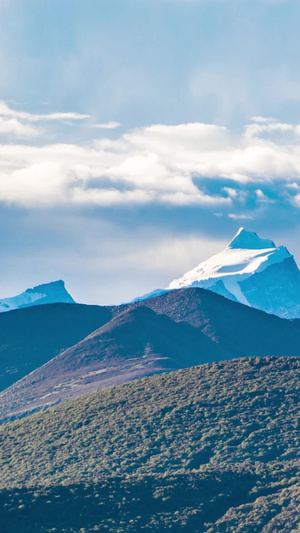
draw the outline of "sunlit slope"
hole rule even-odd
[[[249,460],[254,467],[255,462],[263,464],[279,461],[284,465],[299,455],[299,358],[252,358],[236,360],[201,366],[146,378],[98,392],[69,402],[19,421],[7,424],[0,428],[0,450],[1,482],[3,487],[17,483],[32,483],[59,482],[65,480],[75,482],[92,479],[96,476],[138,472],[143,473],[221,465],[246,466]]]

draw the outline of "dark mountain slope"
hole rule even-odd
[[[0,314],[0,390],[4,389],[64,350],[73,345],[111,319],[111,309],[104,307],[60,303],[35,306]]]
[[[122,477],[110,477],[90,484],[86,483],[43,487],[35,487],[31,489],[21,488],[0,492],[0,533],[48,533],[56,532],[83,533],[99,531],[106,531],[110,533],[153,531],[158,533],[163,531],[196,533],[203,530],[204,523],[222,517],[232,503],[243,502],[249,491],[254,486],[254,476],[232,472],[202,473],[196,472],[191,474],[181,473],[176,474]]]
[[[177,321],[185,321],[198,328],[235,357],[256,355],[260,356],[269,355],[274,355],[278,356],[287,355],[291,356],[300,355],[300,319],[286,320],[229,300],[208,290],[197,288],[191,288],[172,291],[152,299],[135,304],[147,306],[157,313],[162,313]]]
[[[179,369],[210,361],[215,361],[231,357],[226,352],[197,329],[186,323],[177,323],[163,315],[159,315],[144,306],[124,311],[85,339],[36,370],[0,394],[0,416],[2,420],[27,412],[85,394],[92,391],[129,381],[133,379],[161,372]]]
[[[23,522],[27,528],[29,515],[32,519],[32,533],[53,531],[78,532],[106,531],[113,532],[165,531],[191,533],[217,533],[226,532],[261,533],[296,532],[299,525],[300,480],[299,469],[299,416],[300,360],[296,358],[242,358],[154,376],[91,394],[37,414],[0,427],[0,467],[1,471],[0,522],[3,532],[18,533]]]

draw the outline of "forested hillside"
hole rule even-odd
[[[49,531],[82,532],[101,531],[126,532],[150,531],[223,532],[258,532],[297,531],[299,496],[299,448],[300,434],[299,397],[299,377],[300,363],[298,358],[249,358],[217,363],[154,376],[88,395],[32,416],[3,426],[0,430],[0,443],[2,531],[17,532],[27,513],[36,518],[28,532]],[[57,512],[60,508],[63,517],[59,525]]]

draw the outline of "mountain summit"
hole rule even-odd
[[[4,312],[35,305],[55,303],[75,303],[73,299],[67,291],[63,280],[59,280],[45,284],[42,284],[28,289],[24,292],[14,297],[0,299],[0,312]]]
[[[267,239],[262,239],[254,232],[250,232],[241,227],[235,236],[232,240],[228,245],[227,248],[234,249],[254,249],[252,250],[276,248],[275,242]]]
[[[266,239],[261,239],[256,233],[247,231],[241,227],[236,235],[223,251],[198,265],[197,267],[183,275],[182,277],[171,282],[167,290],[179,289],[189,287],[199,287],[207,289],[244,304],[284,318],[300,318],[300,272],[293,257],[284,246],[277,247],[273,241]]]

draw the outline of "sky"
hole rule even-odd
[[[69,291],[77,302],[104,304],[120,303],[161,287],[226,246],[240,226],[287,246],[300,265],[300,41],[299,33],[300,0],[85,0],[0,0],[0,253],[1,262],[0,295],[5,298],[41,283],[63,278]]]

